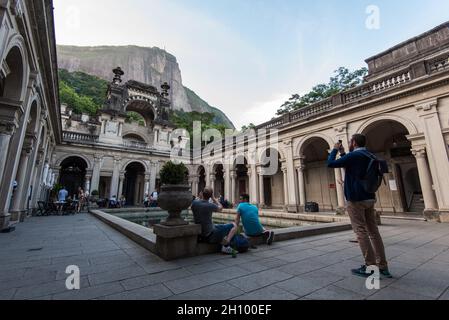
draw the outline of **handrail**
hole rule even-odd
[[[98,142],[99,137],[100,136],[81,133],[65,131],[63,133],[63,139],[64,141],[75,142],[86,143],[84,142],[94,143]]]

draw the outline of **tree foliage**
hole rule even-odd
[[[364,79],[368,72],[367,68],[363,68],[352,71],[345,67],[341,67],[334,72],[334,76],[332,76],[327,84],[320,84],[313,87],[311,91],[303,95],[295,94],[287,101],[283,104],[277,112],[277,115],[282,115],[289,112],[297,110],[332,96],[348,89],[353,88],[363,83]]]
[[[191,138],[193,137],[193,126],[195,121],[201,122],[201,130],[204,134],[204,132],[209,129],[215,129],[219,131],[224,138],[226,129],[229,129],[223,124],[216,124],[214,121],[215,115],[211,113],[189,112],[189,113],[181,111],[173,111],[170,118],[172,123],[179,129],[183,129],[187,130]]]

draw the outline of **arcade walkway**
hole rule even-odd
[[[409,221],[385,220],[382,229],[391,263],[391,270],[397,279],[382,281],[382,290],[369,292],[364,286],[364,279],[351,276],[348,269],[361,265],[359,249],[348,241],[353,238],[352,231],[297,240],[275,244],[271,247],[261,247],[235,259],[227,256],[213,255],[182,260],[168,263],[147,252],[123,236],[89,215],[85,214],[76,216],[33,218],[18,226],[17,230],[10,234],[0,234],[0,299],[228,299],[449,299],[449,230],[448,225]],[[81,290],[69,292],[65,287],[65,270],[68,265],[78,265],[81,271]]]

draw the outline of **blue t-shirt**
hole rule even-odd
[[[247,203],[242,203],[238,206],[237,211],[240,215],[245,232],[248,236],[257,236],[263,233],[264,229],[260,222],[259,215],[259,211],[257,207],[251,204]]]
[[[68,191],[64,189],[62,189],[59,191],[58,198],[59,202],[65,202],[68,195]]]

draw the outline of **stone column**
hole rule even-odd
[[[121,172],[119,179],[119,191],[118,193],[120,198],[123,194],[124,185],[125,177],[125,173],[123,172]]]
[[[212,188],[213,192],[213,196],[215,197],[217,196],[215,187],[216,177],[215,175],[211,175],[210,180],[210,187]]]
[[[85,192],[88,192],[90,196],[91,188],[90,189],[91,185],[92,174],[90,173],[86,173],[84,187]]]
[[[264,178],[263,171],[261,167],[259,167],[257,173],[258,173],[259,183],[259,206],[260,208],[264,208],[265,207],[265,203],[264,182]]]
[[[151,193],[156,190],[156,182],[158,171],[158,163],[156,162],[151,162],[150,167],[150,193]]]
[[[230,200],[233,205],[235,204],[236,200],[236,183],[237,175],[235,171],[231,171],[230,177],[231,181],[231,196]]]
[[[286,151],[286,155],[287,185],[289,192],[287,192],[287,212],[298,213],[298,200],[297,196],[298,194],[296,184],[295,173],[294,158],[293,143],[292,139],[287,139],[289,140],[284,141],[284,146]]]
[[[224,190],[224,196],[226,200],[231,201],[231,193],[232,195],[231,186],[231,172],[230,168],[229,159],[227,159],[225,160],[224,169],[224,179],[225,183]]]
[[[338,201],[337,208],[337,214],[342,215],[346,214],[346,204],[344,190],[344,185],[341,183],[343,182],[342,171],[339,167],[335,169],[335,174],[337,197],[337,203]]]
[[[306,201],[306,196],[305,183],[304,172],[306,168],[303,164],[298,167],[297,168],[298,181],[299,197],[300,211],[304,212],[305,211]]]
[[[251,166],[248,172],[249,176],[249,188],[250,202],[255,205],[259,202],[258,185],[258,176],[256,164],[251,164]]]
[[[0,156],[0,181],[2,181],[3,173],[6,163],[8,154],[9,146],[11,138],[14,133],[16,128],[12,123],[0,122],[0,151],[1,149]]]
[[[118,194],[119,184],[120,174],[120,170],[121,158],[117,157],[114,157],[114,164],[113,173],[111,181],[110,192],[110,198],[112,198],[114,196],[116,196],[118,200],[119,199],[121,195]]]
[[[438,112],[438,100],[432,100],[417,105],[416,109],[421,119],[427,147],[427,153],[435,187],[435,191],[440,213],[437,220],[444,222],[449,222],[449,172],[448,147],[442,132],[441,123]]]
[[[426,150],[425,146],[421,146],[423,147],[413,149],[412,152],[416,159],[417,163],[417,167],[420,179],[421,187],[425,204],[425,208],[424,215],[427,217],[434,215],[438,211],[438,207],[434,191],[433,190],[433,185],[430,171],[426,155]]]
[[[152,191],[150,191],[150,187],[151,173],[146,173],[145,176],[144,191],[144,195],[146,194],[150,195]]]
[[[98,191],[99,191],[99,187],[101,171],[102,162],[103,158],[99,155],[95,155],[94,158],[93,172],[92,176],[91,187],[91,192],[95,190]]]
[[[288,173],[287,168],[284,163],[282,166],[283,177],[284,187],[284,207],[287,212],[288,210],[288,203],[289,199],[288,194],[289,191],[288,186]]]
[[[21,212],[24,208],[22,202],[23,194],[27,192],[25,183],[27,171],[27,166],[33,149],[31,145],[25,147],[22,151],[19,164],[19,168],[17,178],[17,188],[13,195],[13,201],[11,213],[12,214],[11,219],[13,221],[17,221],[19,218]]]

